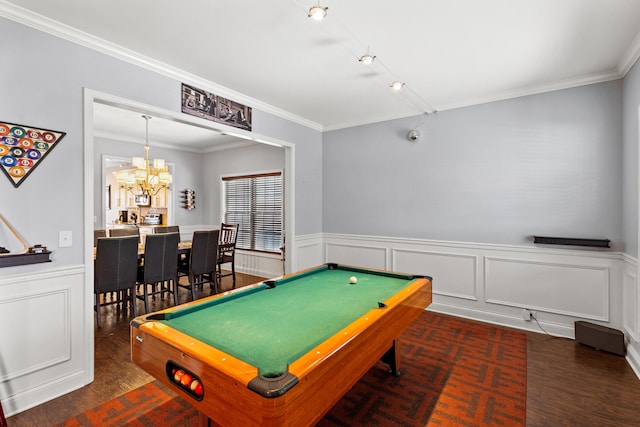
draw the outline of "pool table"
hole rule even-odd
[[[132,361],[175,391],[199,410],[202,426],[302,426],[315,424],[379,359],[388,364],[392,374],[398,375],[400,367],[398,336],[431,302],[431,278],[336,264],[323,265],[135,318],[131,323]]]

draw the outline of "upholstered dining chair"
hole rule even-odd
[[[109,230],[109,237],[135,236],[139,237],[138,238],[139,243],[140,241],[140,232],[138,227],[127,227],[125,228],[114,228]]]
[[[148,300],[150,296],[172,294],[174,301],[174,305],[177,305],[178,295],[177,285],[178,279],[178,251],[179,235],[176,233],[163,233],[159,234],[151,234],[147,235],[145,240],[144,259],[143,265],[138,268],[138,288],[142,287],[143,295],[135,295],[144,301],[145,313],[149,312]]]
[[[192,300],[195,300],[195,287],[208,283],[214,292],[218,292],[216,272],[216,260],[219,234],[219,230],[209,230],[205,231],[194,231],[192,239],[192,245],[190,255],[185,265],[179,266],[179,275],[188,276],[189,284],[178,286],[191,290]]]
[[[221,223],[216,265],[217,283],[220,284],[223,277],[232,276],[234,290],[236,286],[235,261],[235,255],[239,224],[231,224]],[[222,264],[230,264],[230,273],[222,274]]]
[[[101,307],[110,304],[122,304],[129,303],[134,317],[137,315],[135,294],[138,263],[138,238],[133,236],[119,237],[98,238],[97,243],[94,270],[94,306],[97,316],[97,325],[101,328]],[[101,296],[108,293],[113,293],[119,296],[108,302],[104,298],[101,302]]]
[[[178,225],[175,225],[171,226],[157,226],[153,229],[155,234],[170,233],[178,233],[178,236],[180,236],[180,230]]]

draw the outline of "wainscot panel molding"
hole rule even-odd
[[[606,266],[593,266],[545,261],[485,256],[485,298],[488,303],[525,308],[593,320],[609,322],[609,283],[610,269]]]
[[[624,254],[623,257],[624,264],[622,301],[623,301],[622,311],[623,313],[623,331],[627,340],[627,354],[626,358],[636,374],[640,379],[640,291],[638,281],[638,263],[636,259]]]
[[[623,327],[625,332],[635,341],[639,341],[640,331],[639,325],[640,323],[638,308],[640,305],[637,280],[637,276],[634,269],[633,273],[625,269],[623,276]]]
[[[375,246],[367,244],[359,244],[355,242],[350,244],[346,243],[330,242],[325,241],[324,246],[324,254],[325,262],[337,262],[357,266],[365,266],[371,268],[387,270],[391,268],[387,260],[387,248],[380,246]]]
[[[623,255],[619,252],[468,243],[325,233],[323,241],[325,248],[325,262],[347,263],[372,268],[385,268],[413,274],[425,274],[433,277],[433,302],[429,310],[511,327],[539,332],[545,331],[553,335],[573,338],[575,320],[587,320],[618,329],[622,328]],[[522,319],[525,308],[533,311],[538,322]]]
[[[81,387],[89,381],[90,376],[85,365],[85,352],[90,344],[86,342],[84,319],[84,266],[48,270],[32,274],[7,275],[0,278],[0,325],[0,342],[7,344],[0,346],[0,396],[6,416],[18,413]]]
[[[297,254],[296,263],[293,270],[298,271],[316,266],[323,263],[323,238],[322,234],[311,234],[313,235],[296,236],[293,248],[287,248],[288,251],[293,250]]]
[[[473,301],[477,301],[478,256],[446,252],[434,252],[394,248],[391,252],[393,261],[391,270],[406,273],[420,275],[426,275],[439,278],[437,281],[440,295]],[[423,271],[426,265],[429,265],[429,272]]]

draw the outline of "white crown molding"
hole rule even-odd
[[[586,76],[553,83],[547,85],[533,86],[515,91],[508,91],[497,94],[495,96],[480,98],[471,98],[454,103],[438,105],[435,105],[435,112],[430,114],[458,108],[467,107],[516,98],[521,97],[534,95],[592,84],[601,83],[619,79],[623,77],[615,71]],[[418,112],[404,113],[377,118],[373,120],[368,120],[360,122],[352,122],[328,126],[324,127],[323,131],[329,131],[370,124],[389,120],[393,120],[416,116],[423,112]]]
[[[339,124],[324,126],[323,131],[330,131],[343,129],[353,127],[365,125],[387,121],[406,118],[409,117],[414,117],[419,115],[424,114],[424,111],[417,110],[412,112],[404,112],[395,114],[391,114],[383,116],[379,116],[373,119],[369,119],[360,121],[347,122]],[[429,115],[436,113],[428,113]]]
[[[322,125],[291,113],[266,103],[177,68],[145,56],[121,46],[114,44],[41,15],[2,0],[0,0],[0,16],[85,47],[138,66],[168,77],[206,90],[216,94],[250,106],[290,121],[318,131],[323,131]]]
[[[551,84],[536,86],[515,91],[507,91],[491,97],[483,98],[469,99],[465,101],[438,106],[437,111],[443,111],[458,108],[465,107],[510,99],[566,89],[587,85],[599,83],[620,79],[623,77],[614,71],[591,75],[551,83]]]
[[[617,69],[618,73],[622,76],[625,76],[627,73],[637,61],[640,56],[640,33],[638,33],[625,53],[618,64]]]

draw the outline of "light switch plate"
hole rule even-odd
[[[60,248],[65,247],[71,247],[72,245],[72,231],[59,231],[59,246]]]

